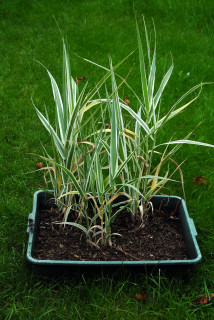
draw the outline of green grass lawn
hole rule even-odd
[[[41,161],[28,153],[42,154],[41,140],[47,146],[48,136],[37,116],[31,102],[32,96],[37,107],[44,112],[44,103],[50,111],[54,108],[50,82],[47,73],[35,60],[40,60],[51,72],[57,81],[61,84],[62,66],[62,42],[56,19],[68,42],[71,58],[72,73],[75,78],[85,76],[92,85],[103,75],[103,71],[77,57],[75,54],[92,60],[107,67],[110,54],[115,65],[137,47],[133,2],[140,27],[143,31],[142,13],[144,14],[149,34],[153,35],[152,18],[155,22],[157,37],[157,83],[170,65],[172,56],[175,67],[172,77],[163,96],[162,107],[165,112],[186,91],[201,81],[214,81],[214,21],[213,17],[214,3],[208,0],[115,0],[110,1],[98,0],[48,1],[2,0],[0,4],[0,43],[1,61],[0,84],[1,131],[0,146],[1,150],[0,177],[2,183],[0,197],[1,202],[0,245],[0,319],[178,319],[214,319],[213,305],[198,305],[193,301],[202,295],[214,292],[214,222],[213,218],[214,198],[214,173],[213,168],[214,150],[190,146],[182,147],[177,155],[177,163],[187,159],[182,168],[185,180],[187,203],[190,216],[194,219],[198,234],[198,241],[203,257],[202,262],[191,271],[185,269],[174,272],[167,270],[155,270],[147,272],[143,270],[72,270],[70,275],[60,276],[54,279],[40,279],[34,275],[26,260],[27,235],[26,228],[28,215],[32,209],[32,198],[35,191],[45,187],[42,173],[27,173],[36,169],[36,162]],[[192,139],[214,144],[214,84],[204,87],[198,100],[174,121],[169,123],[164,129],[159,141],[166,142],[175,132],[175,137],[183,138],[203,120],[205,121],[193,132]],[[128,80],[137,93],[141,93],[138,68],[138,57],[136,51],[117,72],[124,76],[133,68]],[[197,185],[193,183],[193,177],[202,176],[209,180],[209,185]],[[124,86],[121,90],[121,95],[130,97],[130,107],[136,107],[131,93]],[[144,291],[147,295],[146,300],[141,302],[134,301],[135,294]],[[172,187],[173,193],[182,196],[182,191],[177,185]]]

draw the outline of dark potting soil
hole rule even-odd
[[[137,225],[133,225],[129,213],[125,212],[117,216],[116,220],[112,226],[111,231],[119,233],[122,236],[112,236],[112,247],[98,248],[87,242],[83,231],[76,227],[68,225],[65,226],[54,223],[60,220],[59,214],[56,209],[46,210],[41,210],[38,214],[38,228],[33,255],[34,258],[41,260],[45,259],[52,260],[80,260],[109,261],[167,260],[183,260],[188,258],[186,249],[182,234],[181,225],[180,221],[176,214],[176,209],[170,212],[164,208],[159,208],[152,213],[149,213],[147,218],[144,222],[143,228],[139,229]],[[72,219],[72,213],[69,218]]]

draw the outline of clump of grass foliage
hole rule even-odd
[[[52,146],[52,154],[48,153],[44,147],[45,169],[49,174],[54,193],[54,197],[59,211],[62,212],[63,219],[59,223],[80,228],[86,235],[88,241],[93,244],[102,246],[111,245],[111,225],[117,216],[125,209],[129,212],[133,220],[139,222],[139,227],[143,227],[143,221],[146,217],[151,204],[150,198],[160,192],[167,182],[172,179],[174,173],[179,170],[182,186],[184,190],[181,166],[173,157],[180,147],[184,144],[192,144],[210,147],[214,146],[205,143],[189,140],[191,133],[180,140],[171,140],[158,145],[157,141],[160,131],[166,123],[185,110],[198,97],[205,82],[196,85],[181,96],[179,100],[169,107],[168,112],[160,118],[161,97],[173,71],[173,62],[158,87],[155,83],[156,67],[156,40],[153,45],[154,49],[152,54],[146,25],[144,20],[146,48],[143,47],[138,24],[136,24],[139,59],[140,77],[142,92],[139,97],[133,88],[115,71],[128,57],[114,67],[110,58],[109,69],[96,65],[106,70],[104,77],[97,82],[93,89],[87,92],[87,82],[81,91],[71,74],[70,65],[67,49],[63,40],[63,89],[61,94],[55,79],[47,69],[51,81],[54,98],[56,105],[56,124],[55,129],[50,123],[47,110],[45,116],[34,106],[40,120],[49,133]],[[118,92],[122,84],[131,90],[137,101],[136,112],[121,99]],[[77,213],[75,222],[68,222],[68,216],[71,210]],[[132,120],[127,128],[125,124],[125,113],[130,113]],[[94,214],[89,216],[88,212],[89,200],[92,205]],[[98,90],[105,85],[105,96],[101,97]],[[195,91],[196,95],[184,104],[181,103]],[[108,78],[111,82],[111,90],[107,90],[105,84]],[[160,175],[160,171],[164,169],[164,174]],[[118,86],[116,79],[120,82]],[[174,168],[171,170],[169,164]]]

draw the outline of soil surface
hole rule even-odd
[[[182,234],[180,221],[176,214],[177,208],[173,211],[169,212],[164,208],[158,208],[153,213],[149,213],[147,218],[144,222],[144,226],[140,230],[138,225],[133,225],[129,213],[125,212],[117,216],[116,220],[112,226],[111,230],[120,234],[122,236],[112,236],[112,247],[98,248],[87,242],[84,232],[78,228],[68,225],[64,226],[54,223],[60,220],[59,214],[56,209],[46,210],[42,209],[38,214],[38,228],[33,255],[35,259],[64,260],[83,260],[106,261],[118,261],[159,260],[179,260],[188,259],[187,253]],[[69,218],[72,220],[72,213]]]

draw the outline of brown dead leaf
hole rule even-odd
[[[81,82],[82,81],[88,79],[84,76],[82,77],[77,78],[77,83]]]
[[[37,162],[36,165],[37,168],[40,169],[43,167],[43,163],[41,162]]]
[[[209,296],[207,295],[205,295],[195,300],[196,303],[199,304],[205,304],[210,303],[213,298],[214,300],[214,294],[210,294]]]
[[[124,102],[128,105],[130,102],[129,98],[127,97],[125,97],[124,100]]]
[[[207,179],[201,176],[199,176],[194,178],[193,177],[193,181],[195,184],[208,185],[209,185],[209,183]]]
[[[107,123],[105,123],[103,124],[107,127],[111,127],[111,125]]]
[[[146,297],[147,299],[147,294],[146,293],[142,291],[141,293],[136,293],[135,296],[135,300],[139,302],[141,301],[145,301]]]

